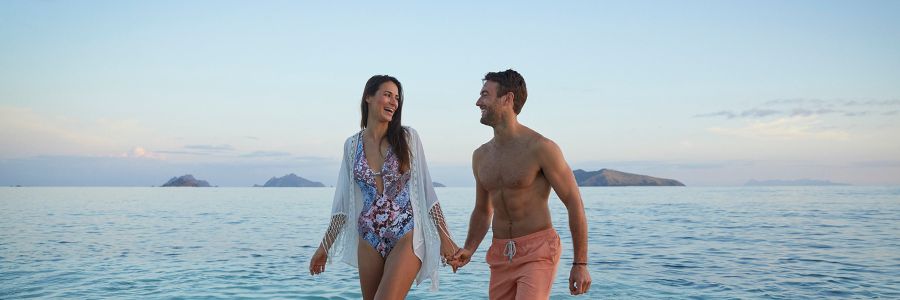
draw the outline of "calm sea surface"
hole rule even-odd
[[[0,188],[0,299],[39,298],[187,298],[260,298],[355,299],[361,297],[356,270],[340,263],[331,264],[322,276],[310,277],[307,272],[308,261],[328,224],[333,188]],[[777,299],[866,298],[900,298],[900,187],[660,188],[582,188],[589,224],[589,250],[593,285],[590,293],[580,299],[657,298],[768,298]],[[486,299],[489,274],[483,255],[490,242],[490,232],[471,263],[455,275],[447,267],[441,271],[441,291],[428,293],[428,283],[413,287],[409,299]],[[471,188],[441,188],[437,191],[456,239],[462,244],[475,191]],[[569,298],[566,283],[573,254],[564,206],[554,197],[551,201],[555,227],[562,237],[564,250],[552,298]]]

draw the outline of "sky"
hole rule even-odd
[[[0,185],[121,186],[159,186],[172,177],[189,174],[218,186],[250,186],[290,173],[333,186],[344,140],[359,130],[359,103],[365,81],[374,74],[389,74],[401,80],[405,95],[403,122],[420,133],[433,179],[449,186],[472,186],[471,151],[492,138],[492,128],[479,124],[480,112],[475,105],[485,73],[513,68],[524,76],[530,93],[518,121],[558,143],[572,169],[598,170],[604,168],[679,180],[690,186],[734,186],[752,179],[817,179],[859,185],[900,185],[900,1],[587,1],[409,2],[385,3],[313,1],[18,1],[0,1]]]

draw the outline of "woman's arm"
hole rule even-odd
[[[328,229],[325,234],[325,235],[320,243],[319,247],[323,248],[326,251],[330,250],[334,242],[337,238],[341,232],[345,224],[347,217],[345,214],[340,214],[336,215],[333,215]]]
[[[340,235],[346,223],[350,210],[350,205],[348,190],[348,185],[350,184],[349,171],[349,162],[348,149],[351,143],[352,137],[345,142],[341,167],[338,176],[338,180],[335,189],[335,195],[333,200],[331,221],[327,230],[311,260],[309,269],[311,276],[325,271],[325,265],[328,258],[328,253],[333,245]]]
[[[445,241],[453,242],[452,240],[452,236],[446,223],[444,215],[439,202],[435,204],[430,210],[430,215],[435,224],[437,230],[440,236],[442,243]]]
[[[424,185],[425,191],[425,198],[429,208],[429,215],[435,226],[439,236],[441,244],[441,254],[444,259],[449,259],[459,249],[454,241],[445,220],[444,214],[442,210],[436,194],[427,164],[426,158],[421,140],[417,132],[413,129],[409,127],[409,132],[412,138],[412,142],[416,143],[416,157],[420,170],[421,181]]]

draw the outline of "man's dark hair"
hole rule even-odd
[[[508,70],[500,72],[489,72],[484,76],[483,81],[492,81],[498,83],[497,95],[498,97],[504,95],[509,92],[512,92],[514,96],[513,108],[515,113],[519,114],[527,98],[527,90],[524,78],[519,73],[509,68]]]

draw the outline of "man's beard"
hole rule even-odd
[[[485,114],[481,117],[480,122],[485,125],[489,126],[493,126],[496,122],[496,118],[494,113],[489,109],[486,109]]]

